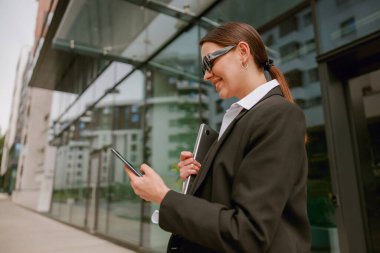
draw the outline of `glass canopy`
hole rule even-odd
[[[145,61],[168,42],[187,25],[192,22],[214,3],[218,1],[214,0],[165,0],[161,1],[123,0],[112,0],[108,1],[96,0],[79,0],[75,1],[71,1],[61,23],[53,40],[53,46],[56,48],[92,56],[99,56],[118,61],[129,63],[136,65]]]

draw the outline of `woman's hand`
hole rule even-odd
[[[200,163],[193,158],[193,156],[192,152],[188,151],[182,151],[180,155],[180,161],[178,164],[179,169],[180,173],[180,177],[184,180],[191,175],[195,175],[199,172],[201,165]]]
[[[137,176],[126,167],[124,169],[130,179],[131,185],[136,195],[145,200],[148,201],[160,204],[167,193],[170,190],[163,181],[162,179],[152,168],[145,164],[141,164],[141,171],[145,174],[141,177]]]

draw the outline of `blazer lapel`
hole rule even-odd
[[[196,177],[190,189],[189,190],[189,195],[193,195],[199,187],[203,181],[207,174],[218,151],[224,142],[227,137],[229,136],[235,125],[249,110],[243,109],[238,115],[230,124],[225,131],[219,140],[217,140],[211,145],[210,149],[205,158],[203,161],[202,167],[199,174]],[[273,95],[279,95],[283,96],[283,95],[279,86],[277,86],[270,91],[257,103],[251,109],[253,108],[262,101]]]
[[[244,109],[243,109],[236,118],[232,121],[219,140],[216,140],[212,145],[204,160],[203,161],[202,168],[199,173],[196,177],[190,189],[189,194],[193,195],[198,188],[201,184],[206,176],[217,153],[224,141],[229,135],[233,128],[236,123],[240,119],[249,111]]]

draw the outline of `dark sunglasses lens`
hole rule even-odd
[[[208,61],[207,57],[204,57],[202,63],[202,71],[204,75],[206,71],[211,71],[211,64],[209,60]]]
[[[232,49],[236,46],[229,46],[214,52],[210,54],[203,57],[202,64],[202,71],[204,75],[206,71],[211,72],[212,66],[212,62],[216,59],[226,54]]]

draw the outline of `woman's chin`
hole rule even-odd
[[[219,93],[219,97],[222,99],[224,99],[228,98],[225,93],[224,94],[221,90]]]
[[[223,88],[219,86],[219,87],[216,88],[216,90],[218,93],[220,98],[222,99],[226,99],[230,97],[226,91],[226,89],[223,89]]]

